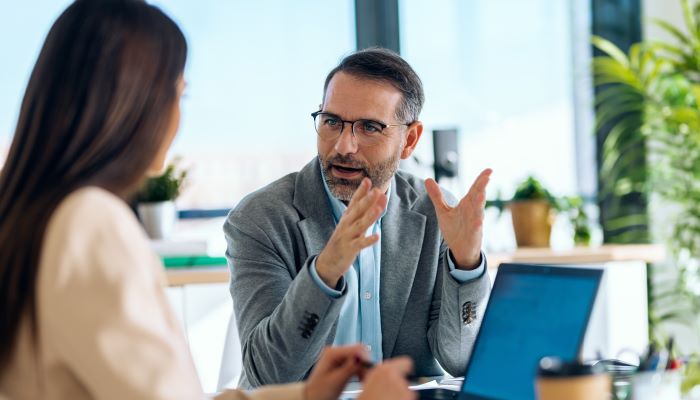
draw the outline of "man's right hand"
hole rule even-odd
[[[369,236],[365,236],[367,229],[378,220],[385,208],[388,200],[386,194],[371,186],[371,181],[365,177],[354,194],[346,210],[335,229],[329,241],[316,260],[316,271],[325,284],[332,288],[336,287],[340,278],[350,267],[361,250],[374,244],[379,240],[379,234],[374,234]]]

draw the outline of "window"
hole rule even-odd
[[[170,154],[182,156],[182,165],[190,168],[190,183],[179,202],[180,208],[214,208],[234,206],[243,196],[284,175],[299,169],[316,155],[316,137],[310,113],[316,110],[321,100],[324,78],[343,56],[355,49],[354,4],[352,0],[328,2],[321,0],[294,2],[279,0],[259,1],[175,0],[152,1],[177,21],[188,39],[189,55],[185,76],[188,82],[186,97],[182,102],[181,129]],[[0,158],[11,140],[22,96],[31,70],[49,27],[69,2],[54,2],[42,0],[42,4],[13,3],[0,17],[0,40],[4,52],[16,58],[12,63],[3,63],[0,79]]]
[[[568,2],[549,0],[492,0],[425,2],[418,0],[404,0],[401,4],[401,32],[402,54],[416,70],[424,82],[426,101],[422,117],[428,132],[434,128],[456,126],[460,131],[461,174],[468,182],[483,168],[489,166],[494,168],[491,190],[511,188],[529,173],[534,173],[555,192],[570,194],[576,191],[570,23]],[[430,140],[425,140],[419,150],[428,157],[432,157]]]
[[[432,128],[458,127],[460,134],[460,176],[462,181],[450,188],[456,194],[463,195],[477,174],[486,166],[494,169],[487,197],[494,198],[500,190],[505,199],[512,195],[516,185],[529,174],[534,174],[556,195],[571,195],[577,192],[572,51],[573,42],[570,2],[554,0],[488,0],[427,2],[419,0],[401,0],[400,5],[402,55],[415,69],[423,81],[427,98],[422,115],[426,130],[416,155],[422,160],[432,160]],[[510,221],[505,221],[493,237],[499,241],[510,236]]]

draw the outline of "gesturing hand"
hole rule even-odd
[[[387,195],[372,187],[369,179],[365,177],[356,191],[327,244],[316,259],[316,271],[325,284],[332,288],[336,286],[339,279],[350,267],[361,250],[376,243],[380,238],[377,234],[365,236],[367,230],[381,215],[387,204]]]
[[[479,264],[483,232],[482,228],[485,202],[485,190],[493,170],[485,169],[478,176],[468,192],[455,207],[448,206],[436,182],[432,179],[427,179],[425,183],[428,194],[434,206],[442,234],[460,269],[473,269]]]

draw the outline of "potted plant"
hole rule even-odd
[[[552,226],[557,212],[562,212],[567,214],[573,230],[573,238],[575,245],[582,245],[586,246],[590,244],[591,234],[588,215],[585,210],[583,199],[579,196],[555,198],[534,176],[530,176],[518,186],[514,195],[511,200],[503,201],[499,193],[496,200],[487,201],[486,207],[495,207],[501,212],[507,207],[511,212],[512,222],[516,238],[516,242],[519,247],[549,247]]]
[[[166,238],[171,234],[177,219],[177,212],[174,200],[178,197],[180,193],[187,174],[187,170],[177,170],[176,162],[169,164],[161,175],[147,178],[143,186],[137,196],[137,209],[139,217],[149,237],[153,239],[162,239]]]
[[[555,212],[557,206],[556,201],[553,197],[542,185],[539,181],[532,176],[530,176],[518,186],[512,199],[508,204],[511,214],[513,226],[518,247],[549,247],[550,242],[551,228],[554,220]]]
[[[591,231],[587,212],[585,211],[583,199],[579,196],[575,196],[571,197],[562,197],[559,201],[559,209],[562,211],[567,213],[573,230],[573,236],[574,244],[578,246],[586,246],[590,245],[591,239]]]

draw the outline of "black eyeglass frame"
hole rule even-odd
[[[331,116],[335,118],[342,123],[338,136],[342,135],[343,130],[346,123],[349,123],[351,126],[351,131],[354,137],[355,136],[354,127],[356,122],[361,122],[363,121],[377,124],[381,127],[381,131],[379,133],[383,135],[386,128],[396,126],[409,126],[413,123],[395,124],[387,124],[379,121],[368,119],[348,120],[344,120],[335,114],[319,110],[310,114],[314,121],[315,130],[318,132],[316,121],[316,118],[320,115],[326,115]]]

